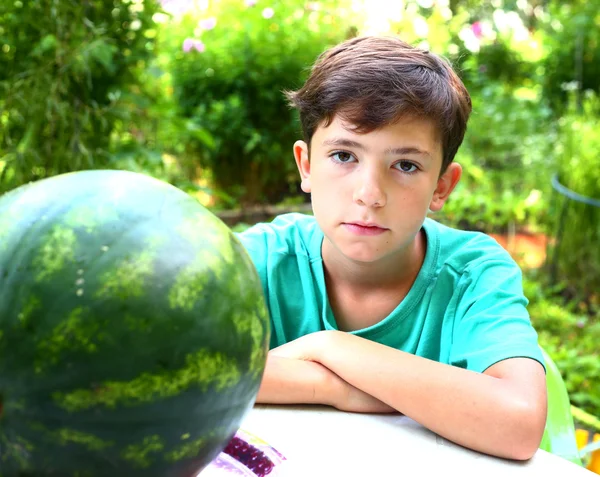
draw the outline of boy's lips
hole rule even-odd
[[[342,225],[348,230],[353,233],[357,235],[378,235],[383,233],[387,231],[388,229],[377,224],[372,222],[367,222],[357,221],[355,222],[344,222]]]

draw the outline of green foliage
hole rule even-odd
[[[583,110],[578,111],[573,98],[568,112],[559,121],[559,136],[555,148],[555,155],[559,182],[573,192],[596,201],[596,205],[583,203],[556,191],[550,214],[554,217],[551,232],[557,240],[549,263],[552,280],[566,282],[573,296],[586,297],[600,289],[600,249],[598,245],[600,239],[600,189],[600,99],[592,93],[585,99]]]
[[[538,227],[546,221],[547,198],[549,194],[550,170],[547,166],[551,147],[551,139],[554,135],[549,118],[549,109],[540,106],[533,90],[510,90],[494,82],[481,89],[479,93],[473,96],[473,112],[465,140],[455,160],[463,166],[463,177],[442,211],[440,220],[462,228],[482,230],[488,232],[498,232],[509,228]]]
[[[559,122],[559,129],[560,135],[556,144],[555,151],[561,182],[566,186],[579,194],[600,199],[600,97],[589,90],[582,108],[578,110],[573,97],[569,109]]]
[[[531,178],[531,167],[547,164],[550,148],[548,139],[550,112],[540,101],[536,91],[532,89],[513,90],[499,83],[488,83],[473,98],[473,111],[465,141],[465,145],[477,159],[481,167],[487,170],[503,172],[518,172],[522,184]]]
[[[244,222],[240,222],[231,227],[231,230],[235,233],[239,233],[243,232],[251,227],[253,225]]]
[[[0,140],[0,191],[31,181],[69,171],[108,165],[111,133],[117,120],[127,119],[128,95],[135,91],[135,73],[152,54],[155,32],[152,17],[157,8],[153,0],[102,1],[48,0],[30,2],[18,1],[0,2]]]
[[[348,32],[348,25],[322,5],[318,11],[300,1],[275,1],[270,4],[271,12],[258,5],[246,7],[242,1],[228,0],[217,3],[200,15],[186,14],[179,24],[171,24],[167,33],[171,57],[174,93],[183,115],[197,131],[197,136],[189,136],[188,153],[196,157],[200,165],[211,170],[216,184],[231,197],[244,202],[275,201],[296,190],[296,174],[291,145],[301,136],[295,112],[288,107],[282,90],[300,88],[311,64],[325,48],[342,40]],[[216,17],[216,26],[211,29],[198,28],[198,20]],[[187,53],[181,49],[187,37],[188,47],[196,40],[200,51],[193,47]]]
[[[586,429],[596,431],[600,431],[600,419],[597,417],[590,414],[575,406],[572,406],[571,409],[574,420],[579,423]]]
[[[545,33],[544,41],[547,53],[542,63],[542,79],[544,90],[544,95],[558,113],[562,113],[568,106],[568,93],[565,88],[565,84],[572,84],[580,91],[591,90],[600,95],[600,41],[598,33],[600,26],[600,10],[597,3],[584,0],[573,0],[566,2],[559,0],[554,0],[549,3],[545,21],[541,22],[541,26]]]
[[[544,276],[529,274],[524,281],[525,294],[530,300],[529,310],[533,325],[538,331],[540,343],[556,363],[564,378],[572,403],[593,415],[600,416],[600,355],[598,343],[600,343],[600,303],[587,307],[576,302],[567,302],[560,294],[561,289],[551,288]]]

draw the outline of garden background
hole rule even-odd
[[[466,173],[445,209],[434,217],[443,223],[491,234],[512,252],[523,267],[530,313],[542,344],[563,373],[573,405],[589,414],[576,417],[582,424],[600,429],[600,381],[600,5],[584,0],[320,0],[161,0],[8,0],[0,3],[0,194],[28,182],[66,172],[91,168],[115,168],[142,172],[172,183],[192,195],[237,230],[281,212],[296,210],[310,212],[308,198],[300,192],[290,146],[300,135],[296,114],[286,106],[282,90],[299,88],[316,56],[329,46],[349,37],[365,34],[393,34],[449,58],[472,94],[474,111],[463,147],[457,157]]]

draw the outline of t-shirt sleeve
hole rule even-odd
[[[450,353],[450,364],[478,372],[482,372],[496,363],[506,359],[521,357],[530,358],[539,362],[545,367],[536,332],[531,323],[527,309],[528,301],[523,293],[521,270],[515,262],[508,259],[483,260],[466,271],[459,282],[460,289],[453,331],[453,341]]]

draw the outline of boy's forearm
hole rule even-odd
[[[357,412],[384,413],[396,412],[396,410],[370,395],[350,385],[326,367],[316,362],[298,359],[293,359],[269,355],[256,402],[260,403],[281,404],[320,404],[332,406],[344,411]]]
[[[337,392],[332,372],[319,363],[286,358],[269,355],[267,359],[266,367],[256,401],[258,403],[283,404],[322,404],[333,405],[332,399]]]
[[[539,403],[525,392],[506,380],[442,364],[393,349],[346,333],[336,332],[323,332],[310,349],[303,359],[313,359],[330,369],[351,385],[369,394],[419,422],[441,436],[470,448],[494,455],[515,459],[527,459],[534,453],[539,444],[545,421],[545,403]]]

